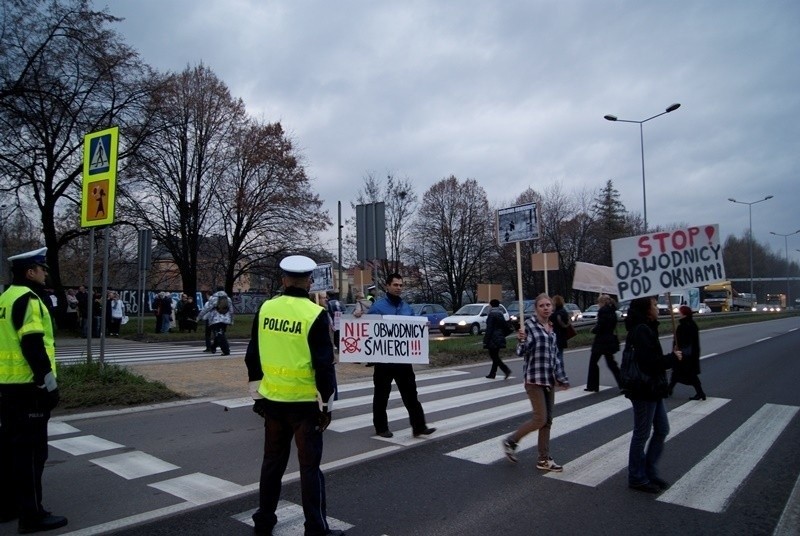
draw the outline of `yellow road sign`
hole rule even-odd
[[[119,127],[113,127],[108,129],[88,134],[84,137],[84,159],[82,193],[81,222],[81,227],[89,227],[107,225],[114,223]]]

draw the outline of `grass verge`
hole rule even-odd
[[[65,410],[103,406],[131,406],[176,400],[184,397],[172,391],[164,383],[151,381],[124,368],[113,364],[83,363],[81,364],[63,365],[58,368],[58,380],[61,399],[59,407]]]

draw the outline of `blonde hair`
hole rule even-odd
[[[538,307],[538,303],[543,299],[546,299],[553,301],[546,293],[541,293],[535,298],[534,305]],[[562,301],[562,306],[563,304],[563,299]]]

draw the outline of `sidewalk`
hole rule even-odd
[[[195,360],[184,360],[180,362],[162,363],[128,364],[123,365],[133,372],[151,380],[162,382],[173,391],[192,397],[232,398],[248,396],[247,381],[247,373],[243,353],[224,357]],[[350,383],[371,378],[373,369],[362,364],[348,363],[341,363],[336,366],[337,379],[340,384]]]

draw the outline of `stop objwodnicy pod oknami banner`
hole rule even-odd
[[[628,300],[643,296],[651,296],[673,291],[703,286],[726,279],[722,256],[718,224],[696,226],[666,231],[660,231],[611,241],[613,267],[617,282],[618,300]]]
[[[429,364],[429,343],[427,318],[389,315],[365,315],[359,318],[342,318],[340,329],[340,343],[339,362],[349,362]]]

